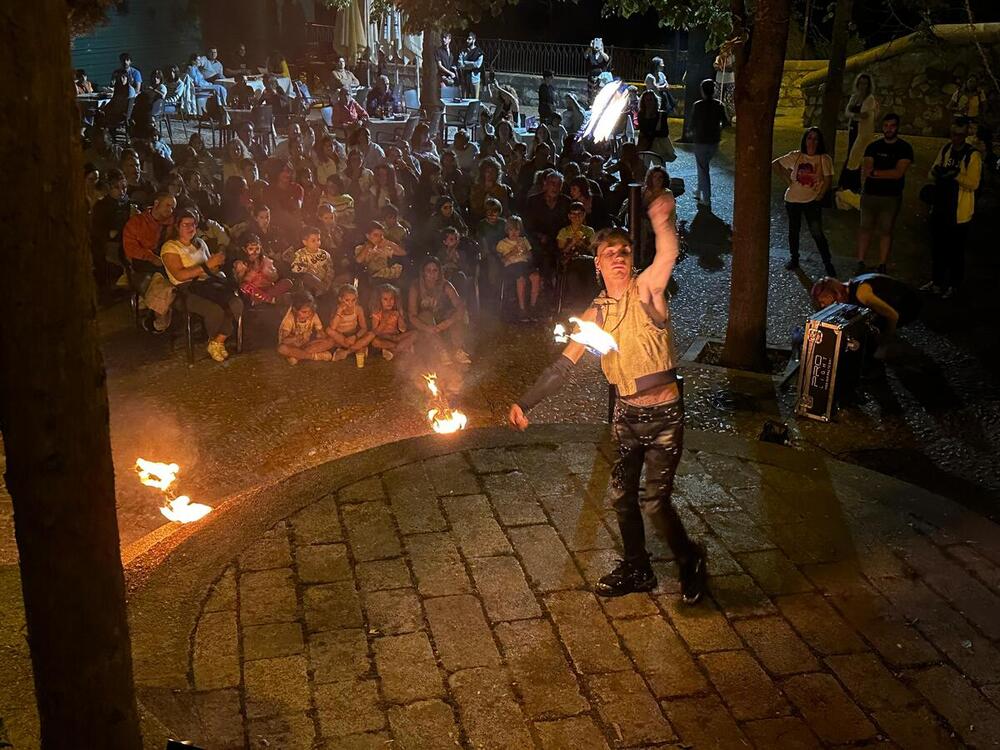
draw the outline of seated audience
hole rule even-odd
[[[538,272],[531,245],[528,239],[522,235],[524,227],[520,217],[515,215],[507,219],[505,225],[506,236],[497,243],[496,250],[503,264],[503,277],[505,284],[515,284],[519,313],[522,321],[530,320],[537,308],[541,285],[541,277]],[[530,282],[530,298],[527,297],[527,287]],[[530,313],[528,306],[530,300]]]
[[[453,360],[461,364],[471,364],[471,359],[465,349],[465,337],[467,317],[465,303],[453,285],[444,278],[440,262],[432,257],[424,260],[420,265],[417,281],[410,286],[408,301],[408,314],[410,323],[417,332],[417,344],[428,354],[439,358],[446,364]]]
[[[401,308],[399,288],[387,283],[377,287],[377,303],[372,315],[372,322],[371,326],[374,337],[371,343],[373,348],[380,350],[385,361],[392,360],[397,353],[412,352],[415,332],[407,328],[405,317]]]
[[[333,360],[342,360],[354,353],[358,369],[364,367],[367,348],[375,337],[375,333],[368,329],[364,309],[358,302],[358,293],[356,287],[348,284],[340,287],[338,291],[337,305],[326,331],[327,336],[332,340],[337,348],[333,356]]]
[[[162,245],[161,258],[168,280],[176,287],[182,286],[185,292],[184,301],[187,310],[201,317],[209,342],[206,350],[214,361],[222,362],[229,356],[225,343],[232,330],[234,319],[242,315],[244,304],[222,272],[225,256],[224,252],[209,253],[207,245],[197,236],[198,220],[196,213],[188,211],[178,211],[169,240]]]
[[[277,351],[279,355],[284,356],[290,365],[296,365],[301,361],[330,361],[334,358],[330,351],[335,345],[334,341],[326,335],[326,331],[318,314],[314,298],[307,292],[298,292],[292,296],[291,304],[279,327]]]

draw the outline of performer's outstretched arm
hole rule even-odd
[[[640,288],[643,292],[644,301],[662,298],[677,260],[679,249],[679,244],[676,229],[671,219],[675,204],[673,195],[668,192],[653,201],[648,208],[648,214],[655,236],[655,255],[652,263],[640,273],[638,279]]]
[[[585,346],[574,341],[570,341],[555,362],[544,370],[533,385],[509,408],[508,420],[511,426],[523,431],[530,424],[525,413],[542,401],[558,392],[563,385],[571,369],[579,360],[585,351]],[[579,316],[581,320],[596,322],[597,313],[596,308],[592,307]]]

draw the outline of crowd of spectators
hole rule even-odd
[[[515,98],[492,79],[482,89],[488,125],[474,138],[464,129],[437,134],[422,120],[408,139],[374,143],[367,118],[391,106],[396,95],[387,78],[378,78],[363,107],[352,96],[357,79],[341,57],[330,76],[336,97],[331,124],[309,112],[289,113],[276,139],[242,120],[221,148],[208,148],[200,133],[166,143],[156,127],[134,129],[126,145],[112,139],[110,123],[99,119],[85,128],[95,276],[103,297],[112,298],[125,281],[140,300],[146,329],[156,334],[168,330],[179,309],[200,319],[208,338],[207,353],[218,362],[229,356],[236,320],[242,320],[247,337],[272,342],[289,363],[356,358],[360,367],[373,348],[386,359],[409,352],[469,364],[470,340],[485,315],[521,322],[545,318],[569,295],[577,304],[596,293],[592,254],[595,231],[617,224],[628,197],[627,184],[647,176],[634,142],[596,144],[577,135],[589,113],[573,95],[551,96],[566,109],[524,135]],[[240,48],[235,69],[220,61],[216,50],[191,57],[184,79],[225,107],[246,98],[253,107],[263,96],[245,87],[246,49]],[[130,99],[139,101],[150,91],[166,97],[177,71],[143,77],[126,54],[117,76]],[[482,55],[471,33],[451,73],[474,94],[478,88]],[[665,188],[669,179],[661,168],[644,191],[644,201]],[[224,96],[216,87],[227,72],[236,77]],[[89,83],[81,73],[76,86]]]

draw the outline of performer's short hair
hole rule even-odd
[[[598,251],[603,245],[614,244],[622,244],[632,248],[632,243],[631,238],[627,232],[619,228],[612,227],[603,229],[596,234],[594,242],[594,248]]]

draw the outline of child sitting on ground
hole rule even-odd
[[[333,356],[334,360],[343,360],[353,353],[356,357],[358,368],[364,367],[366,349],[376,335],[368,329],[363,308],[359,305],[357,289],[352,285],[342,285],[338,291],[338,302],[326,332],[337,348]]]
[[[287,305],[287,294],[293,286],[290,279],[281,279],[272,259],[264,255],[260,238],[252,233],[244,236],[241,249],[241,255],[233,264],[234,274],[239,283],[240,292],[254,305],[259,303],[274,304],[280,301]]]
[[[416,332],[408,330],[399,302],[399,290],[391,284],[383,284],[378,289],[378,302],[372,314],[372,330],[375,337],[372,341],[373,348],[381,350],[383,358],[388,361],[392,359],[396,353],[413,352],[413,340]]]
[[[303,247],[295,251],[291,264],[292,272],[305,289],[316,296],[321,296],[329,291],[335,277],[331,255],[321,247],[321,231],[315,227],[305,227],[302,232]]]
[[[523,235],[523,222],[519,216],[513,215],[506,220],[506,237],[497,243],[496,251],[501,258],[504,266],[504,280],[506,284],[515,283],[518,305],[522,321],[530,320],[526,303],[526,286],[530,281],[530,306],[533,315],[537,304],[540,290],[541,278],[535,266],[530,243]]]
[[[577,255],[590,254],[595,235],[594,229],[584,224],[586,213],[583,203],[576,201],[571,204],[568,215],[570,223],[558,231],[557,238],[557,244],[560,251],[560,263],[563,268]]]
[[[324,328],[317,312],[314,298],[307,292],[299,292],[293,295],[291,305],[280,324],[278,335],[278,353],[286,358],[290,365],[296,365],[300,360],[329,361],[334,358],[329,350],[335,346],[334,341],[325,335]]]
[[[398,280],[403,272],[403,266],[399,263],[393,262],[394,258],[407,256],[406,250],[394,242],[385,238],[385,226],[379,222],[373,221],[369,225],[366,235],[366,242],[356,247],[355,252],[355,259],[366,268],[368,274],[374,278],[387,281]]]

